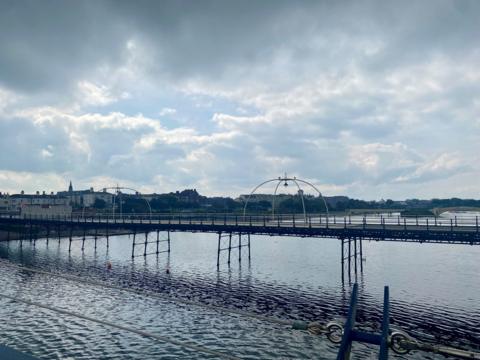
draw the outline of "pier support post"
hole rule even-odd
[[[348,271],[350,277],[351,271],[351,239],[349,236],[348,241]]]
[[[69,247],[68,251],[70,252],[71,251],[72,237],[73,227],[70,228],[69,243]]]
[[[357,238],[355,237],[353,238],[354,244],[354,262],[355,260],[354,269],[356,275],[357,273],[357,251],[358,253],[357,248]]]
[[[136,231],[134,230],[133,238],[132,249],[132,260],[135,256],[135,250],[136,242],[135,244],[136,236]]]
[[[239,262],[241,262],[242,248],[242,236],[240,232],[238,235],[238,239],[239,253],[238,252],[239,259],[238,257]]]
[[[362,239],[360,236],[359,240],[360,254],[360,269],[362,273],[363,271],[363,252],[362,243]]]
[[[220,231],[218,234],[218,242],[217,259],[217,270],[219,267],[220,256],[221,246],[221,239],[222,235]]]
[[[170,231],[167,231],[167,245],[168,247],[167,252],[169,253],[171,252],[170,243]]]
[[[232,235],[230,232],[229,236],[229,240],[228,253],[228,262],[227,260],[228,265],[230,265],[231,251],[231,245]]]
[[[159,230],[157,230],[156,235],[156,253],[158,256],[159,252]]]
[[[146,257],[147,253],[148,237],[148,232],[146,232],[145,235],[144,249],[144,253],[143,256]]]
[[[84,251],[84,248],[86,236],[86,227],[84,227],[83,231],[82,246],[81,250]]]
[[[249,233],[247,238],[248,240],[248,259],[250,263],[251,257],[251,252],[250,248],[251,250],[250,243],[250,235]]]

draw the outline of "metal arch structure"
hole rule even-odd
[[[109,190],[115,190],[115,191],[112,208],[112,214],[114,218],[115,216],[115,207],[116,199],[119,194],[121,194],[121,190],[128,190],[133,191],[140,196],[140,192],[135,189],[127,187],[119,186],[118,185],[114,187],[109,187],[103,188],[104,191]],[[140,198],[145,201],[149,210],[150,216],[150,218],[152,214],[152,210],[149,201],[144,198]]]
[[[299,179],[295,177],[289,177],[285,174],[284,178],[280,177],[274,179],[270,179],[263,182],[256,186],[250,193],[245,203],[244,208],[243,215],[245,219],[247,207],[251,197],[257,190],[268,183],[277,182],[274,193],[272,204],[272,216],[276,215],[275,214],[275,201],[278,188],[283,181],[285,186],[288,186],[288,182],[294,182],[298,188],[302,203],[304,218],[306,222],[306,211],[303,194],[303,191],[299,184],[299,182],[307,185],[314,189],[318,194],[321,198],[325,206],[327,222],[329,217],[329,212],[327,203],[323,195],[318,188],[309,182],[305,180]]]

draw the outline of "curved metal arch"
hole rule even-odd
[[[280,185],[282,181],[280,180],[279,180],[275,188],[274,193],[273,199],[272,202],[272,220],[274,219],[275,213],[275,205],[276,195],[278,188]]]
[[[326,213],[327,223],[329,218],[329,212],[327,203],[323,195],[318,188],[309,182],[301,179],[297,179],[296,177],[291,178],[285,177],[284,178],[278,177],[278,178],[265,181],[256,186],[251,192],[248,197],[245,203],[243,214],[244,220],[246,215],[246,210],[251,197],[259,188],[268,183],[278,181],[277,185],[276,185],[273,199],[272,203],[272,214],[274,217],[276,192],[277,192],[278,188],[282,181],[290,181],[294,182],[297,186],[298,190],[302,190],[298,183],[299,182],[309,185],[312,188],[318,193],[322,200],[324,204]],[[306,222],[306,212],[303,194],[303,191],[300,191],[300,195],[302,200],[302,204],[304,212],[304,217]]]
[[[317,191],[321,198],[324,203],[324,204],[326,211],[326,215],[328,221],[329,216],[329,212],[328,208],[327,203],[323,195],[317,187],[316,187],[312,184],[306,181],[299,179],[295,179],[298,181],[306,184],[310,186],[316,191]]]
[[[263,182],[255,187],[251,192],[247,198],[246,202],[245,202],[243,214],[243,215],[245,219],[246,211],[247,207],[251,197],[255,192],[257,190],[264,185],[271,182],[277,181],[281,182],[281,179],[280,181],[278,177],[277,179],[271,179]]]

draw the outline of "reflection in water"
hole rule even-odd
[[[264,237],[252,237],[252,262],[245,255],[241,263],[233,255],[231,268],[224,264],[216,271],[216,237],[210,234],[178,234],[172,234],[172,252],[131,259],[132,239],[128,236],[111,237],[108,250],[104,239],[99,239],[96,250],[92,239],[85,243],[85,252],[81,252],[81,241],[73,241],[72,252],[68,253],[68,242],[38,240],[35,245],[26,241],[21,249],[18,241],[0,244],[0,267],[3,273],[2,286],[8,292],[82,312],[110,318],[116,322],[123,322],[218,349],[236,349],[241,357],[279,358],[313,358],[325,353],[325,358],[334,358],[335,347],[326,340],[265,323],[172,303],[77,283],[52,277],[16,270],[7,264],[13,263],[43,270],[78,276],[88,280],[103,281],[129,288],[137,288],[225,308],[242,309],[258,314],[283,318],[325,322],[346,317],[351,288],[349,282],[341,283],[339,241],[326,239]],[[383,285],[391,285],[391,327],[398,327],[423,340],[437,341],[467,348],[479,347],[478,326],[480,322],[478,263],[479,248],[463,246],[364,242],[364,254],[368,260],[362,273],[352,274],[351,281],[359,282],[360,304],[357,318],[364,328],[378,330],[381,321]],[[11,342],[46,358],[55,353],[55,357],[73,356],[65,346],[59,333],[68,333],[77,358],[121,358],[133,348],[139,359],[152,356],[196,357],[184,350],[161,344],[154,346],[148,341],[125,334],[105,334],[93,325],[65,318],[60,325],[55,315],[28,309],[21,305],[10,303],[2,309],[2,316],[15,313],[18,318],[15,327],[4,323],[0,328],[0,335],[8,334]],[[362,345],[358,350],[361,358],[368,358],[376,351]],[[33,320],[28,320],[20,314],[27,311],[34,313]],[[407,358],[425,358],[418,353]],[[107,269],[106,262],[111,262],[113,268]]]

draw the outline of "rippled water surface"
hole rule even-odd
[[[323,239],[251,236],[251,262],[245,248],[239,264],[237,250],[232,251],[231,267],[227,266],[226,252],[222,254],[220,270],[216,268],[217,235],[211,234],[171,233],[171,252],[131,259],[132,238],[128,236],[110,237],[110,248],[106,248],[106,239],[99,239],[96,252],[91,239],[86,241],[85,251],[81,251],[81,241],[74,241],[69,255],[68,239],[44,241],[24,242],[22,249],[17,241],[0,243],[0,264],[2,293],[71,311],[243,358],[265,358],[334,359],[337,348],[322,336],[315,336],[267,321],[218,311],[213,308],[179,303],[176,299],[187,299],[224,308],[239,309],[276,318],[327,321],[345,318],[352,282],[357,281],[360,287],[359,321],[364,328],[378,331],[381,315],[384,284],[390,286],[392,327],[401,328],[420,340],[452,345],[468,349],[480,349],[480,247],[407,243],[363,242],[365,260],[362,271],[342,282],[340,259],[340,242],[335,239]],[[77,318],[0,298],[0,342],[45,359],[93,359],[216,358],[210,355]],[[147,294],[142,295],[79,282],[47,274],[22,270],[15,265],[115,284],[125,288],[140,288],[169,296],[164,299]],[[375,358],[376,349],[361,345],[354,345],[355,358]],[[418,353],[408,355],[408,359],[439,359],[443,357]],[[111,262],[113,268],[107,269],[106,262]]]

